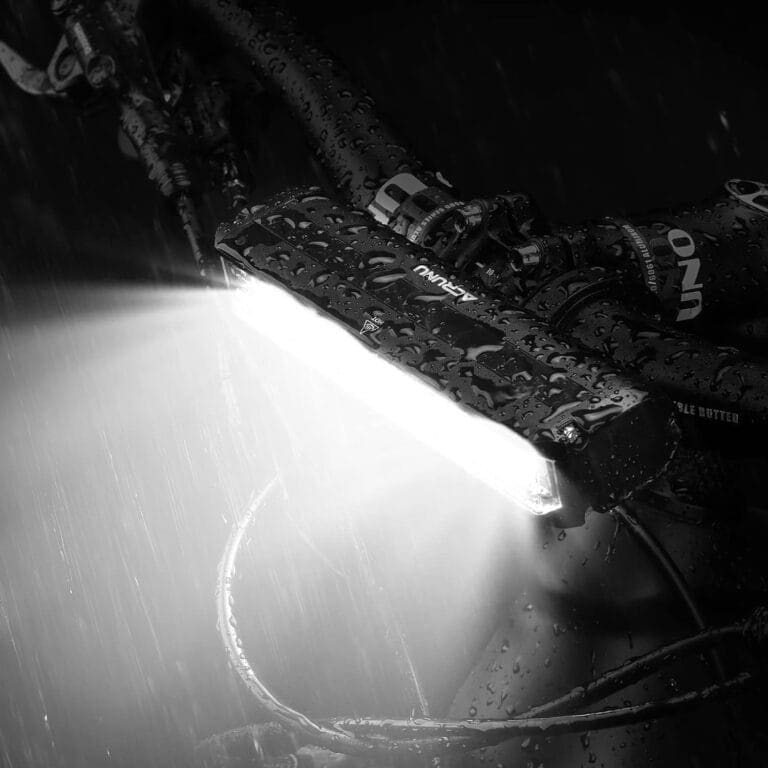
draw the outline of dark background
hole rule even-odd
[[[765,177],[768,164],[766,85],[761,28],[745,3],[717,6],[659,3],[477,3],[455,2],[333,3],[295,5],[303,23],[344,60],[355,77],[371,91],[396,133],[468,195],[511,189],[530,191],[551,218],[572,220],[699,199],[731,177]],[[157,263],[172,258],[157,235],[159,206],[138,166],[116,151],[115,115],[108,109],[83,117],[67,105],[37,100],[16,90],[4,77],[0,83],[0,164],[3,194],[1,273],[6,281],[85,276],[146,277],[159,269]],[[257,197],[314,177],[299,129],[269,100],[258,120]],[[40,65],[46,62],[59,34],[44,3],[10,0],[0,9],[0,29],[7,41]]]
[[[491,194],[506,189],[530,191],[548,216],[571,221],[613,213],[639,211],[702,197],[718,189],[726,178],[768,178],[768,70],[764,63],[763,29],[745,2],[706,8],[682,3],[533,3],[405,2],[344,4],[329,2],[294,6],[302,20],[372,93],[395,130],[424,160],[469,195]],[[145,660],[131,672],[128,687],[118,671],[102,680],[104,710],[98,713],[60,695],[67,673],[39,661],[35,643],[56,650],[53,626],[67,627],[67,608],[54,601],[17,636],[19,648],[2,638],[3,717],[0,721],[0,766],[50,765],[55,754],[60,765],[185,765],[188,741],[254,717],[223,663],[210,619],[196,604],[208,606],[209,584],[185,583],[185,572],[167,572],[175,555],[157,572],[169,579],[161,588],[179,603],[174,614],[163,601],[145,608],[129,581],[114,581],[128,607],[116,634],[139,649],[125,661]],[[108,108],[83,115],[65,103],[45,102],[18,91],[0,76],[0,298],[5,317],[34,310],[26,284],[58,287],[87,279],[117,283],[167,281],[187,259],[175,223],[142,176],[140,168],[117,151],[115,114]],[[256,199],[316,177],[299,128],[272,99],[262,101],[254,121]],[[45,64],[60,35],[44,3],[11,0],[0,5],[0,36],[35,62]],[[27,552],[38,552],[34,527],[24,540],[3,536],[0,569],[9,627],[20,620],[11,609],[44,596],[57,569],[42,562],[30,569],[34,583],[22,586],[17,578]],[[189,555],[204,574],[214,567],[226,529],[222,524],[211,541],[200,541]],[[156,641],[145,622],[145,612],[160,617],[161,639],[176,638],[173,654],[153,656]],[[184,625],[185,599],[207,623],[199,636],[181,636],[178,626],[197,628],[193,620]],[[53,529],[41,550],[57,554],[59,536]],[[150,700],[138,715],[132,703],[139,693]],[[5,524],[11,516],[0,488],[0,514]],[[113,533],[95,519],[88,522],[108,539]],[[112,618],[97,618],[109,636]],[[47,706],[56,731],[41,719]],[[86,563],[90,554],[84,546],[78,556]],[[93,583],[98,585],[98,564],[93,564]],[[142,561],[141,537],[134,555]],[[87,647],[77,657],[87,665]],[[84,623],[82,637],[93,633]]]

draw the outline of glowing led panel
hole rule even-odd
[[[244,273],[233,293],[234,312],[252,327],[301,360],[459,466],[468,473],[484,482],[533,514],[545,514],[561,508],[554,462],[542,456],[531,443],[504,426],[460,406],[403,369],[381,358],[355,339],[354,335],[277,285]]]

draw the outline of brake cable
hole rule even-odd
[[[532,709],[516,718],[504,720],[484,719],[443,720],[423,718],[337,718],[317,722],[280,701],[259,678],[246,656],[233,611],[232,587],[237,556],[246,531],[262,509],[277,481],[276,476],[254,495],[244,515],[232,530],[219,566],[217,584],[218,626],[231,664],[260,705],[277,721],[299,734],[309,743],[335,751],[353,755],[398,754],[430,756],[458,750],[469,751],[518,736],[605,729],[670,715],[741,692],[757,681],[756,675],[746,672],[703,688],[661,700],[586,713],[560,714],[566,711],[599,700],[645,677],[677,657],[706,650],[726,640],[742,638],[757,646],[764,646],[768,637],[768,608],[759,608],[745,621],[699,633],[673,642],[633,659],[556,699]]]

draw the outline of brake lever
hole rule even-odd
[[[97,89],[101,84],[97,71],[95,78],[87,75],[83,65],[84,55],[90,53],[90,31],[83,28],[81,21],[77,19],[77,12],[85,9],[85,4],[71,0],[52,0],[51,11],[63,20],[65,28],[45,70],[36,67],[8,44],[0,39],[0,64],[17,87],[30,95],[57,98],[72,96],[74,89],[86,83]],[[129,22],[134,22],[141,0],[117,0],[114,6],[122,18]]]
[[[122,138],[119,133],[118,143],[124,153],[137,156],[150,180],[161,195],[172,203],[178,215],[201,274],[210,266],[204,236],[197,212],[186,150],[179,130],[168,109],[166,96],[157,77],[145,39],[136,21],[137,2],[78,0],[53,0],[52,9],[64,28],[64,34],[47,73],[53,91],[69,94],[77,81],[83,81],[91,98],[114,101],[118,108]],[[70,58],[74,61],[72,67],[61,65]],[[16,63],[16,69],[21,72],[24,68]]]

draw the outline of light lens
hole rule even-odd
[[[229,264],[235,314],[250,326],[353,395],[472,475],[492,487],[528,512],[539,515],[560,510],[561,504],[554,462],[542,456],[531,443],[504,426],[459,406],[413,375],[408,375],[357,341],[352,334],[277,284],[248,274]]]

